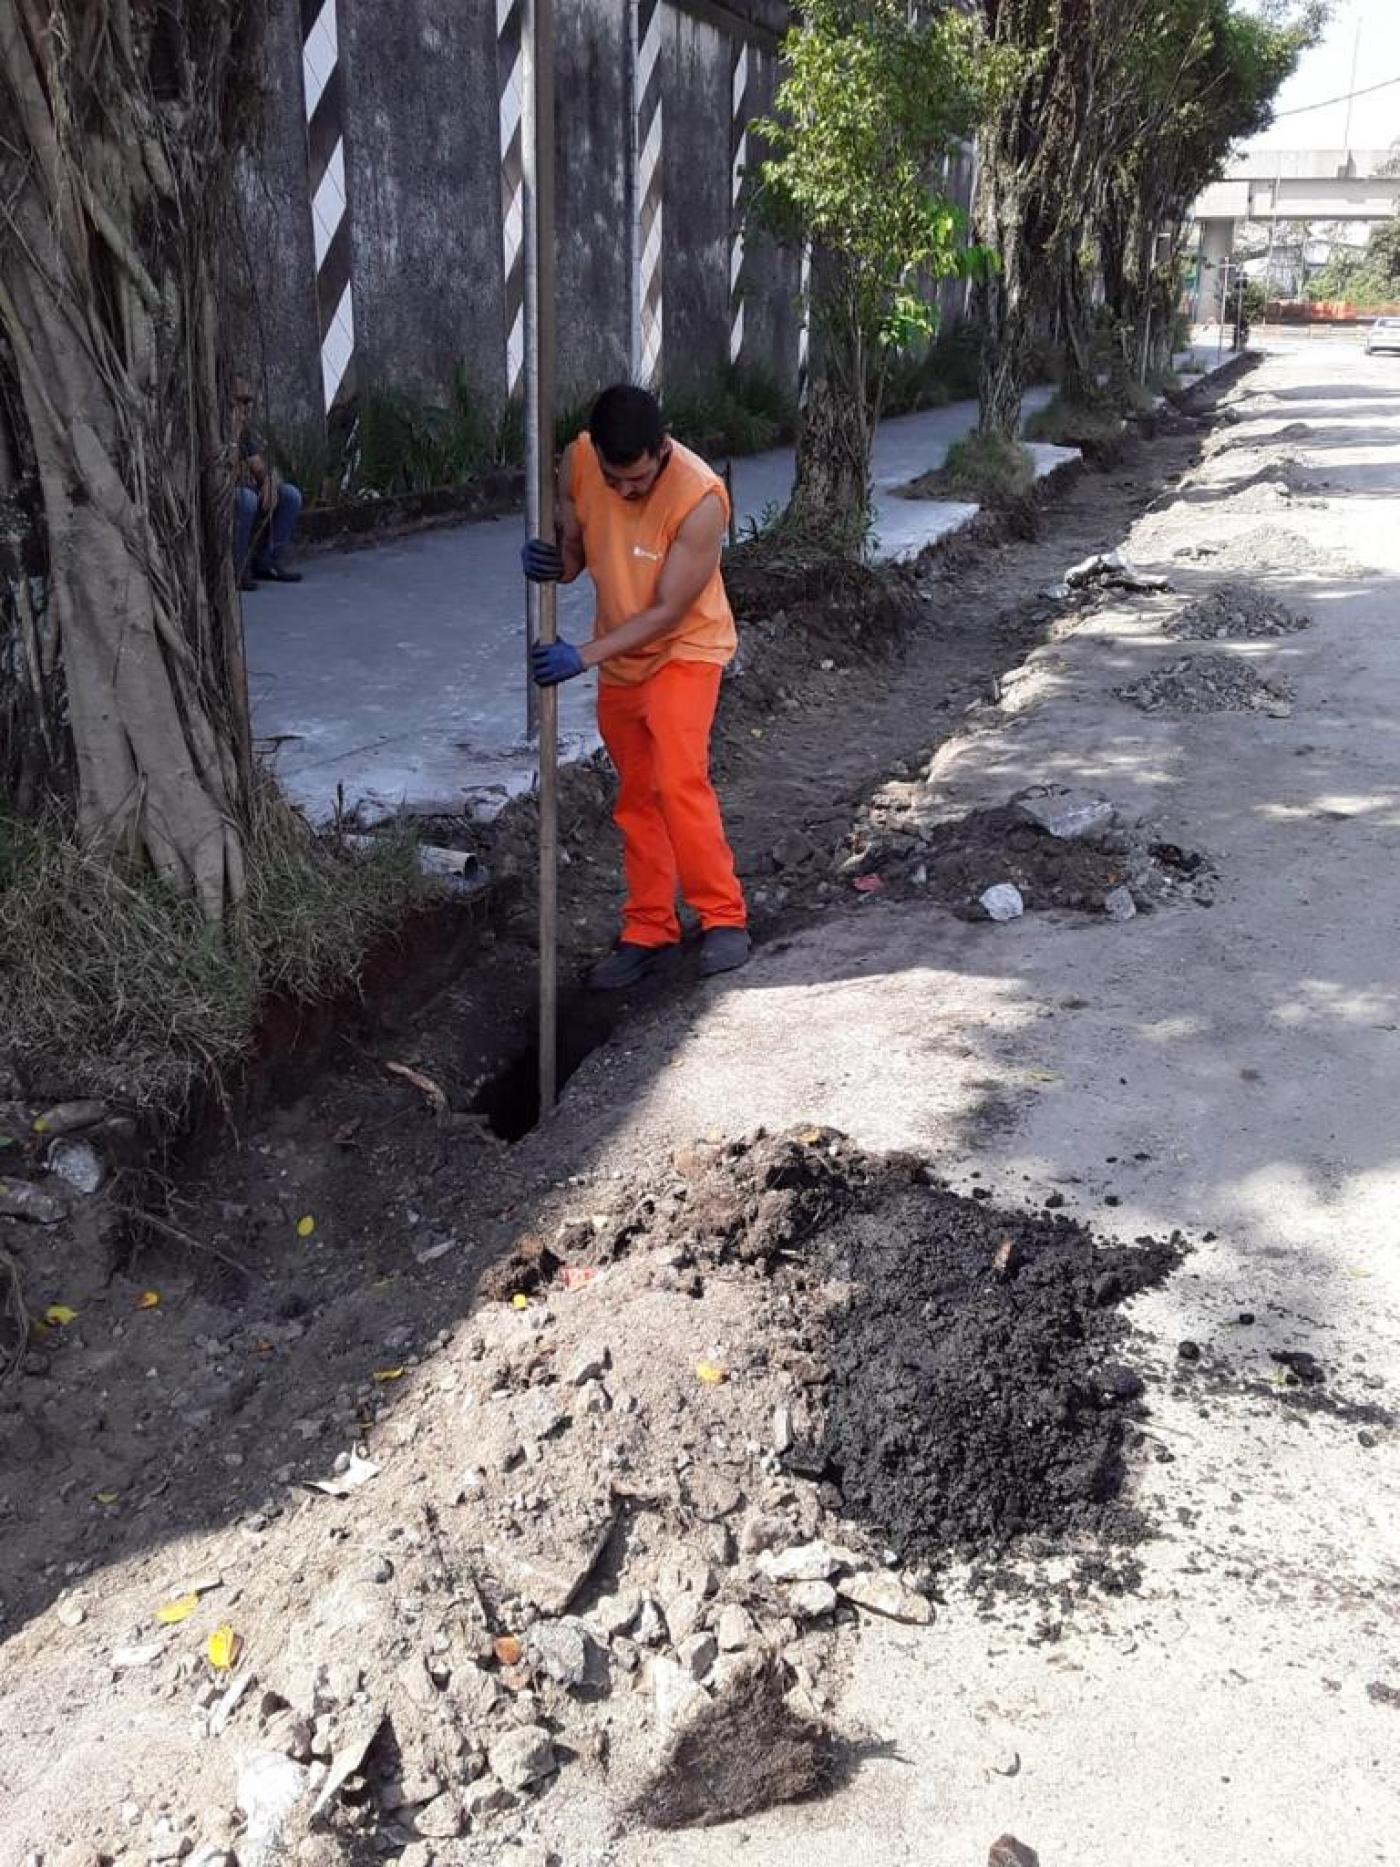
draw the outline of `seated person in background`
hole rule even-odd
[[[238,435],[238,451],[234,527],[235,563],[241,590],[255,590],[259,582],[300,583],[302,574],[287,567],[285,556],[293,537],[303,498],[297,487],[281,480],[268,461],[266,444],[251,428],[256,396],[247,378],[238,376],[232,384],[233,411]]]

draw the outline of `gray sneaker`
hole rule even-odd
[[[588,976],[588,988],[599,991],[614,991],[626,989],[638,983],[654,971],[675,949],[673,945],[646,947],[620,940],[611,954],[594,966]]]
[[[708,977],[736,970],[744,966],[751,956],[751,940],[746,928],[721,927],[708,930],[703,937],[700,960],[701,975]]]

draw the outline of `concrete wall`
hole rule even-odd
[[[483,4],[454,5],[438,0],[339,0],[340,42],[343,76],[346,194],[351,230],[357,380],[363,385],[389,384],[427,396],[451,384],[455,365],[464,360],[472,379],[493,403],[504,395],[505,340],[492,341],[503,325],[500,153],[496,101],[496,43],[494,7]]]
[[[561,404],[584,399],[599,388],[629,375],[631,342],[631,91],[628,8],[621,0],[556,0],[556,190],[557,372]]]
[[[787,379],[798,352],[801,315],[800,298],[800,268],[797,256],[760,237],[747,240],[742,287],[745,313],[743,362],[760,364]],[[754,117],[770,116],[779,79],[779,61],[772,52],[759,50],[750,88]],[[750,137],[749,168],[755,168],[764,158],[761,140]]]
[[[1200,221],[1201,240],[1199,252],[1199,269],[1194,318],[1198,322],[1215,322],[1221,318],[1223,309],[1227,320],[1231,311],[1223,296],[1228,284],[1228,266],[1234,243],[1235,223],[1225,218]]]
[[[306,134],[300,86],[300,35],[296,9],[284,5],[273,10],[269,24],[268,55],[273,71],[293,74],[296,83],[278,82],[268,88],[257,145],[241,166],[236,237],[225,268],[229,365],[248,373],[264,387],[268,410],[283,433],[315,427],[324,418]]]
[[[727,366],[729,345],[729,265],[732,216],[730,199],[731,41],[712,25],[668,6],[662,25],[663,170],[665,211],[663,226],[663,382],[713,381]]]
[[[515,0],[284,0],[272,17],[262,145],[242,176],[242,251],[229,255],[229,348],[264,380],[269,424],[284,436],[326,420],[327,406],[370,384],[400,387],[423,399],[446,396],[460,364],[486,402],[499,407],[509,388],[507,306],[518,285],[503,202],[503,137],[509,141],[509,30],[497,32]],[[732,84],[737,48],[748,47],[747,117],[769,110],[777,80],[776,40],[788,17],[785,0],[663,0],[659,17],[663,214],[660,384],[716,378],[731,355],[734,121]],[[638,144],[636,140],[632,0],[556,0],[558,369],[561,400],[580,399],[632,370],[636,349]],[[799,347],[797,259],[750,238],[739,277],[743,308],[741,359],[796,384]]]

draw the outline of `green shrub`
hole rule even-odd
[[[1117,391],[1117,403],[1123,413],[1133,415],[1146,415],[1156,407],[1156,394],[1151,386],[1128,380],[1119,385]]]
[[[497,429],[473,388],[461,364],[455,372],[451,395],[445,405],[419,401],[401,390],[372,387],[361,397],[357,427],[355,487],[383,494],[419,493],[467,483],[495,464]]]
[[[270,442],[274,459],[284,478],[298,487],[308,508],[335,505],[342,496],[342,480],[346,466],[344,449],[331,441],[321,426],[307,426]]]
[[[1101,401],[1085,404],[1069,403],[1058,393],[1047,406],[1030,417],[1023,430],[1028,439],[1081,448],[1087,452],[1098,451],[1117,446],[1121,442],[1123,430],[1122,417],[1108,401]]]
[[[1033,384],[1057,384],[1062,380],[1064,369],[1064,348],[1052,342],[1048,337],[1038,335],[1031,341],[1028,380]]]
[[[717,381],[683,383],[662,395],[669,431],[684,444],[706,457],[751,455],[782,444],[795,433],[797,410],[795,393],[771,372],[755,366],[732,366]]]
[[[928,374],[931,381],[940,385],[950,401],[974,399],[978,396],[982,342],[981,326],[970,320],[944,327],[934,341],[928,357]]]

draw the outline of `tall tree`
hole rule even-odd
[[[251,765],[240,622],[231,546],[232,471],[213,269],[231,189],[233,157],[258,105],[264,0],[0,0],[0,569],[0,803],[33,811],[52,794],[71,795],[82,832],[95,845],[142,856],[216,920],[243,889],[242,820]]]
[[[1141,132],[1110,164],[1098,202],[1098,235],[1106,301],[1119,339],[1118,355],[1124,373],[1138,381],[1169,363],[1180,255],[1192,202],[1219,174],[1232,146],[1268,126],[1276,94],[1322,26],[1322,8],[1309,5],[1287,20],[1277,7],[1246,14],[1230,0],[1159,0],[1150,31],[1139,42],[1130,65]]]
[[[1092,285],[1102,270],[1112,307],[1132,305],[1145,344],[1151,291],[1170,334],[1170,286],[1157,249],[1160,234],[1179,234],[1188,204],[1216,171],[1232,142],[1266,121],[1269,102],[1316,27],[1317,6],[1307,6],[1298,25],[1281,24],[1279,3],[1247,15],[1230,0],[978,0],[989,40],[1008,55],[1013,79],[999,88],[982,128],[975,230],[1002,262],[983,289],[985,328],[981,419],[984,430],[1010,435],[1018,424],[1035,326],[1057,312],[1067,348],[1066,392],[1081,396],[1093,390],[1089,337]]]
[[[989,43],[1004,56],[1007,79],[994,90],[979,136],[979,179],[974,211],[975,236],[996,253],[999,263],[980,290],[984,335],[980,392],[982,429],[1008,438],[1017,431],[1036,330],[1057,313],[1067,348],[1067,392],[1082,393],[1090,381],[1089,329],[1096,258],[1092,239],[1096,207],[1111,161],[1138,133],[1131,71],[1133,49],[1149,26],[1157,0],[977,0]]]
[[[769,150],[758,171],[754,202],[759,219],[772,233],[812,252],[813,371],[798,439],[796,477],[786,522],[850,550],[863,539],[869,518],[871,452],[890,360],[899,348],[936,330],[936,284],[975,269],[979,256],[965,245],[963,217],[937,182],[941,166],[976,120],[980,90],[995,70],[981,56],[975,23],[957,11],[939,9],[928,17],[904,0],[809,0],[784,45],[785,74],[777,92],[775,116],[754,126]]]
[[[1309,281],[1308,292],[1313,299],[1346,301],[1363,308],[1400,305],[1400,215],[1372,227],[1365,247],[1348,247],[1334,252],[1328,263]]]

